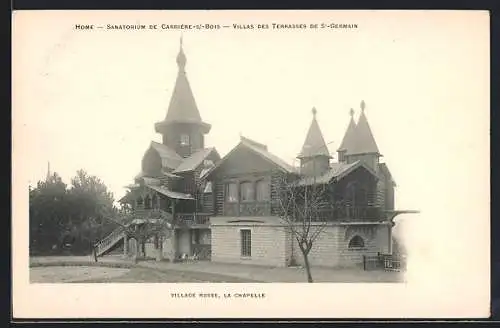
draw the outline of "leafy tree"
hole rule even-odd
[[[112,215],[116,210],[113,204],[114,200],[113,195],[107,188],[103,181],[97,177],[89,174],[83,170],[78,170],[76,176],[71,179],[71,187],[68,192],[71,205],[70,221],[73,229],[71,233],[74,237],[76,241],[73,246],[75,251],[79,251],[83,250],[92,251],[92,244],[96,242],[104,237],[113,230],[114,226],[108,222],[100,219],[103,215]]]
[[[30,250],[47,251],[59,245],[61,233],[67,229],[69,208],[66,185],[58,174],[54,173],[44,181],[39,181],[36,188],[29,192],[30,235]]]
[[[102,214],[114,213],[116,210],[113,205],[113,195],[108,190],[106,186],[98,177],[87,174],[84,170],[79,170],[71,180],[71,185],[69,189],[57,173],[48,176],[45,181],[39,181],[36,187],[29,190],[30,238],[30,253],[45,253],[59,250],[71,245],[71,252],[90,252],[92,243],[102,238],[115,227],[111,224],[98,219]]]

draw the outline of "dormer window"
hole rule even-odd
[[[180,137],[180,143],[182,146],[186,146],[190,144],[190,139],[188,134],[182,134]]]

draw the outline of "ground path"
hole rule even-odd
[[[166,261],[141,261],[135,265],[131,260],[124,259],[120,256],[109,256],[101,257],[96,264],[90,256],[64,256],[34,257],[30,258],[30,267],[71,265],[75,266],[98,266],[124,268],[141,268],[180,276],[176,282],[191,282],[195,281],[216,282],[282,282],[286,283],[293,282],[306,282],[305,268],[297,267],[280,268],[242,264],[227,264],[204,261],[189,263],[173,263]],[[403,281],[403,275],[395,272],[375,271],[364,271],[360,269],[336,269],[316,267],[311,269],[314,282],[362,283],[367,282],[379,282],[386,283]]]

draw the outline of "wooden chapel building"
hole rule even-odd
[[[325,207],[319,220],[326,227],[315,242],[309,256],[310,264],[335,267],[347,267],[361,264],[363,255],[391,254],[393,219],[400,211],[394,211],[394,193],[395,183],[386,164],[380,161],[381,155],[366,116],[365,103],[361,102],[361,113],[356,124],[352,108],[348,125],[337,153],[338,160],[334,162],[322,135],[315,108],[304,143],[297,157],[300,162],[300,167],[294,167],[271,152],[266,145],[242,136],[239,143],[221,159],[215,148],[206,147],[204,138],[212,126],[203,121],[185,72],[187,60],[183,50],[182,39],[177,59],[178,72],[165,119],[155,124],[155,131],[162,136],[162,143],[152,141],[142,157],[141,171],[135,178],[134,183],[128,186],[129,191],[120,201],[138,216],[156,211],[166,214],[174,224],[170,238],[148,241],[144,251],[146,256],[174,260],[184,256],[197,255],[198,259],[220,262],[288,266],[302,263],[303,259],[296,241],[281,217],[279,185],[284,181],[300,188],[315,185],[326,187],[331,206]],[[130,253],[135,249],[129,240],[118,233],[108,238],[108,245],[124,240],[125,252]]]

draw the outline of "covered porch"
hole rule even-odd
[[[142,185],[135,188],[129,193],[126,200],[129,205],[128,213],[136,218],[134,229],[142,230],[143,238],[135,238],[130,235],[124,237],[124,256],[142,259],[149,259],[177,261],[190,258],[204,260],[210,260],[210,231],[209,227],[210,213],[196,213],[196,199],[189,194],[172,191],[163,186]],[[168,234],[151,231],[151,219],[168,220],[171,225],[171,230]]]

